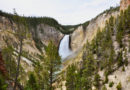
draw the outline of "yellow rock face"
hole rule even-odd
[[[121,0],[120,5],[120,10],[124,10],[127,9],[127,8],[130,4],[130,0]]]
[[[105,23],[111,16],[111,15],[115,17],[118,17],[116,16],[120,13],[117,11],[110,14],[107,14],[105,13],[101,15],[94,19],[92,19],[86,29],[87,30],[84,30],[82,25],[80,26],[72,33],[71,38],[71,43],[70,43],[72,50],[72,51],[76,52],[75,51],[79,50],[79,48],[82,48],[88,40],[88,42],[92,42],[90,41],[96,36],[99,26],[101,29],[105,27]]]
[[[84,39],[85,35],[85,31],[84,31],[82,26],[81,26],[77,28],[75,32],[71,35],[71,47],[73,51],[76,51],[76,49],[81,47],[82,45],[82,43]]]

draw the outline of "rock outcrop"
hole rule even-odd
[[[121,0],[120,5],[120,10],[124,10],[127,9],[130,4],[130,0]]]
[[[36,56],[38,55],[42,54],[41,53],[39,49],[36,45],[36,44],[39,45],[39,43],[37,41],[43,42],[42,43],[44,46],[39,46],[44,53],[45,51],[45,46],[49,45],[48,44],[48,43],[50,40],[58,47],[59,44],[61,39],[63,38],[64,34],[63,34],[58,30],[54,27],[43,23],[40,24],[38,24],[34,29],[33,25],[32,27],[29,27],[29,33],[28,31],[29,37],[26,37],[26,39],[24,39],[23,44],[23,53],[27,53],[28,54],[24,56],[24,54],[21,58],[21,65],[23,68],[26,74],[30,71],[33,71],[34,69],[33,65],[33,61],[39,60],[40,59]],[[14,48],[12,49],[14,49],[12,57],[16,59],[17,61],[17,57],[16,56],[18,55],[19,47],[19,41],[15,34],[15,31],[17,27],[15,23],[7,18],[8,17],[2,16],[0,16],[0,48],[7,48],[9,44],[10,45]],[[3,65],[3,61],[1,61],[1,56],[0,58],[0,72],[1,70],[3,74],[5,74],[5,70],[3,66],[1,65]],[[23,77],[25,78],[27,78],[23,80],[29,79],[28,78],[28,77]]]
[[[119,11],[114,11],[116,12],[108,13],[104,13],[95,18],[90,21],[88,26],[87,26],[86,30],[84,30],[82,25],[80,26],[72,33],[71,38],[71,44],[70,44],[73,51],[79,50],[79,48],[83,47],[83,46],[86,42],[86,41],[90,42],[95,36],[98,30],[98,27],[103,28],[105,26],[105,22],[109,19],[111,15],[115,17],[117,17],[118,14],[119,16]],[[121,0],[120,5],[120,10],[124,10],[127,9],[130,4],[130,0]]]
[[[83,30],[83,26],[80,26],[72,33],[71,38],[71,45],[70,43],[72,51],[76,51],[77,49],[77,48],[81,47],[81,45],[85,37],[85,30]]]
[[[59,44],[61,39],[63,38],[64,34],[63,34],[58,30],[54,27],[47,25],[43,23],[39,24],[35,27],[37,28],[31,27],[29,29],[30,34],[31,32],[31,38],[28,39],[28,37],[25,41],[24,45],[27,45],[23,48],[25,48],[25,50],[35,52],[35,51],[38,52],[36,47],[36,43],[38,43],[35,41],[39,41],[42,42],[43,45],[47,46],[49,41],[51,40],[54,44],[58,47]],[[4,45],[3,37],[5,36],[5,37],[12,33],[14,33],[16,28],[17,28],[15,23],[10,20],[6,17],[2,16],[0,16],[0,34],[1,32],[0,37],[0,47],[3,47]],[[11,37],[14,39],[10,42],[12,43],[13,41],[17,41],[17,38],[15,37]],[[10,35],[13,36],[13,35],[14,34]],[[8,32],[9,34],[7,34]],[[37,40],[34,40],[35,39]],[[44,52],[44,49],[43,50]]]
[[[48,45],[48,43],[50,40],[53,41],[54,43],[57,46],[59,45],[60,41],[63,38],[64,35],[58,30],[57,29],[51,26],[45,24],[40,24],[38,25],[35,33],[37,33],[37,37],[42,41],[43,44]],[[34,32],[33,33],[32,35],[35,35]],[[34,31],[34,30],[33,30]]]

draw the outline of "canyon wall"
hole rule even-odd
[[[35,27],[30,27],[29,30],[30,35],[31,33],[31,38],[27,38],[24,42],[24,46],[23,46],[25,50],[30,52],[34,52],[38,53],[38,51],[36,45],[37,43],[37,45],[41,43],[38,42],[42,42],[43,45],[46,46],[48,45],[48,43],[50,40],[58,47],[59,44],[61,39],[63,38],[64,34],[63,34],[58,30],[56,28],[43,23],[40,24],[39,24],[34,28]],[[7,17],[1,16],[0,17],[0,48],[4,47],[5,43],[3,37],[6,37],[7,39],[7,35],[10,39],[10,41],[9,42],[13,44],[17,42],[18,41],[16,37],[12,34],[14,33],[16,28],[17,28],[16,24],[8,19]],[[44,51],[44,48],[41,49]]]
[[[130,0],[121,0],[120,3],[120,10],[124,10],[127,9],[130,4]]]
[[[105,23],[111,16],[112,14],[112,16],[117,17],[117,16],[119,13],[119,11],[114,11],[116,12],[108,13],[104,13],[93,19],[89,22],[89,24],[85,30],[84,30],[82,25],[80,26],[72,33],[71,38],[71,44],[70,44],[73,51],[79,50],[78,49],[83,47],[87,40],[89,42],[95,37],[99,27],[102,29],[104,26],[105,28]]]

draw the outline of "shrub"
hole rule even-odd
[[[27,83],[25,87],[25,90],[38,90],[38,86],[35,75],[33,74],[35,73],[30,73],[28,82]]]
[[[116,86],[117,90],[122,90],[122,87],[121,82]]]
[[[113,81],[109,83],[109,87],[113,87],[114,83]]]
[[[6,90],[7,86],[7,84],[5,82],[4,78],[1,74],[0,72],[0,90]]]
[[[125,71],[125,67],[123,65],[122,70],[123,71]]]
[[[102,89],[103,90],[107,90],[106,86],[104,85]]]
[[[118,58],[118,63],[117,61],[118,67],[119,67],[123,65],[124,64],[122,54],[122,50],[119,54],[117,60]]]
[[[115,77],[116,78],[117,78],[116,74]]]
[[[125,66],[128,66],[128,59],[125,59],[124,62]]]
[[[100,75],[98,74],[96,74],[94,78],[94,83],[93,83],[96,88],[99,88],[100,84]]]
[[[106,74],[104,84],[107,83],[108,83],[109,79],[108,81],[108,76]]]

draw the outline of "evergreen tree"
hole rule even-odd
[[[14,50],[12,45],[8,42],[8,38],[7,37],[9,36],[6,36],[6,39],[5,37],[3,38],[6,44],[5,46],[7,46],[2,49],[2,54],[3,58],[5,61],[6,68],[8,72],[10,78],[14,78],[16,71],[16,63],[13,57],[13,54]]]
[[[49,90],[52,90],[53,89],[52,85],[54,80],[55,80],[59,70],[60,70],[61,64],[61,59],[58,53],[58,49],[57,48],[52,42],[53,41],[50,41],[46,49],[46,53],[45,57],[46,55],[45,60],[44,66],[45,65],[48,72],[49,77],[48,75],[49,80],[48,78],[49,82]]]
[[[44,89],[47,90],[48,88],[48,74],[44,64],[42,63],[44,63],[43,60],[44,62],[43,57],[40,62],[38,61],[35,66],[35,70],[34,68],[35,72],[36,79],[40,89]]]
[[[16,90],[16,88],[18,80],[19,73],[20,69],[19,71],[20,66],[20,62],[23,49],[22,51],[23,44],[23,40],[27,37],[27,31],[28,29],[26,21],[23,17],[21,17],[16,14],[14,15],[14,19],[15,19],[17,23],[16,22],[17,28],[15,32],[15,36],[18,38],[19,42],[18,41],[19,45],[19,49],[18,52],[19,50],[18,55],[17,66],[16,70],[16,74],[15,81],[14,90]]]
[[[66,86],[67,90],[75,90],[76,86],[76,76],[75,78],[76,74],[76,67],[73,63],[72,65],[68,66],[66,74]]]
[[[91,89],[92,83],[92,77],[91,77],[94,73],[95,68],[95,64],[92,53],[88,51],[87,52],[87,56],[85,64],[85,69],[83,71],[82,84],[83,82],[82,86],[83,90],[87,90]]]
[[[6,85],[5,80],[0,71],[0,90],[6,90],[7,88],[7,83]]]
[[[32,73],[29,75],[29,79],[25,88],[25,90],[38,90],[38,85],[37,84],[35,75]]]
[[[117,86],[116,85],[117,90],[122,90],[122,86],[120,81]]]
[[[121,66],[124,64],[123,60],[122,51],[118,54],[117,60],[119,61],[117,63],[119,68]]]
[[[98,74],[96,74],[94,78],[94,83],[93,83],[95,87],[99,90],[100,90],[100,75]]]

